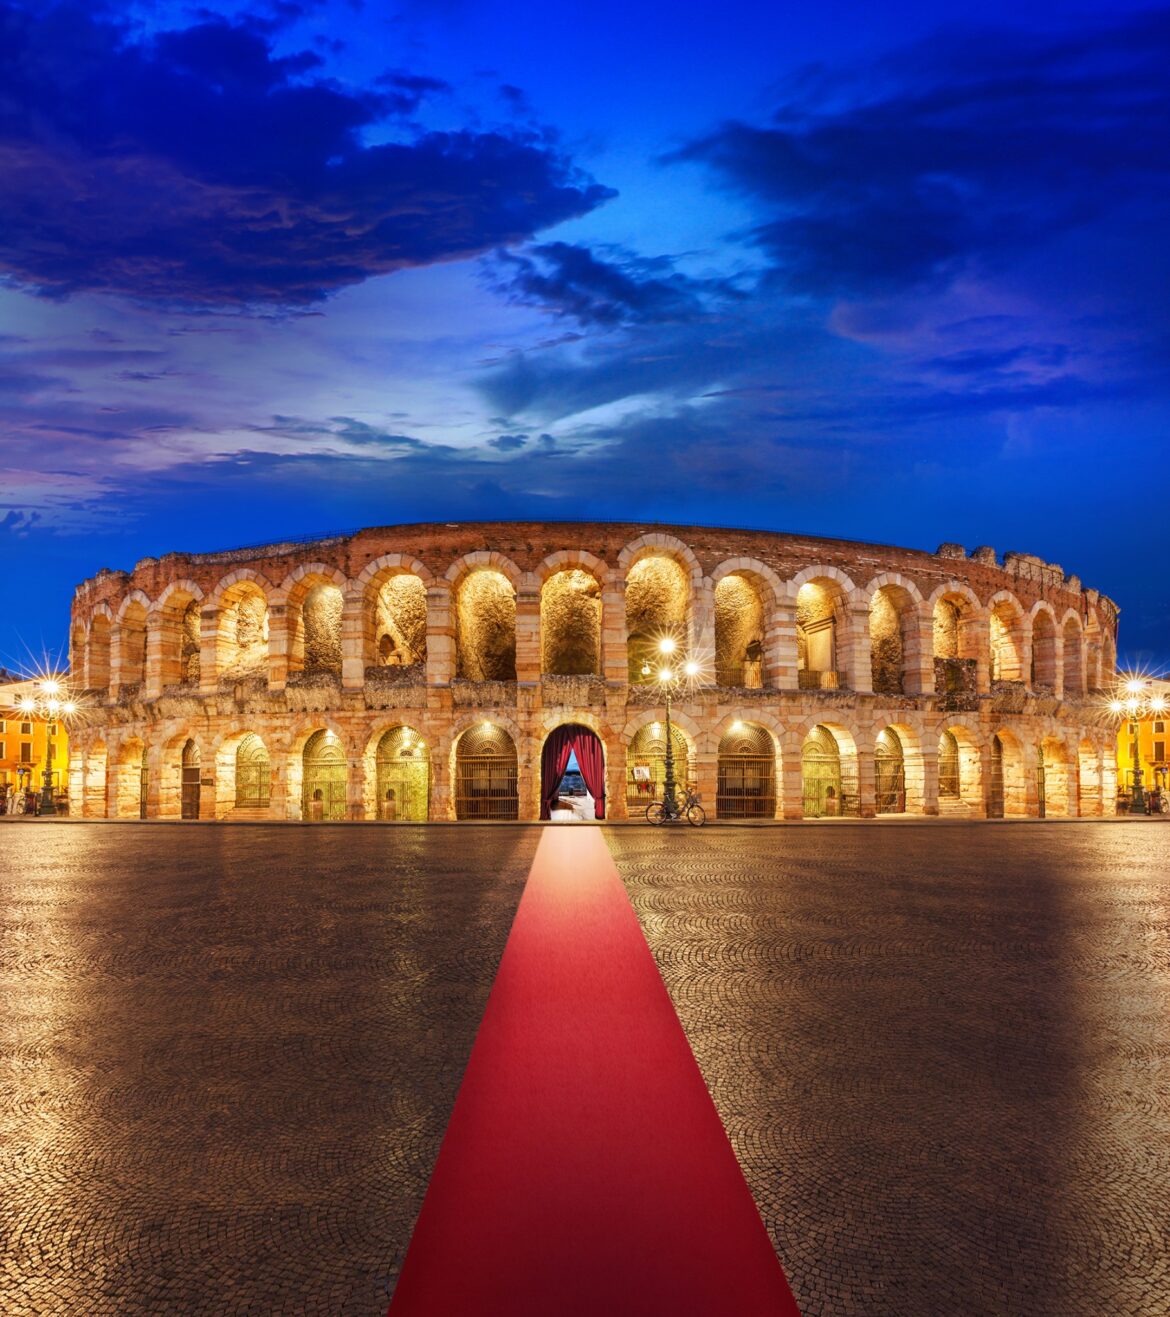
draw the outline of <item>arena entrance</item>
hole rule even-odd
[[[270,759],[265,745],[255,733],[248,733],[243,737],[236,751],[236,776],[235,807],[239,809],[267,809],[270,803],[271,781]]]
[[[775,750],[772,738],[766,729],[756,724],[746,723],[735,726],[723,736],[718,746],[716,816],[721,819],[771,819],[775,817]]]
[[[809,733],[802,748],[802,782],[803,814],[805,818],[855,816],[860,812],[855,755],[844,764],[837,740],[829,728],[818,725]]]
[[[375,754],[377,818],[381,821],[426,822],[429,816],[430,788],[430,763],[428,749],[412,728],[400,726],[388,730],[379,740]]]
[[[647,806],[654,801],[662,799],[665,776],[666,738],[663,723],[653,722],[639,729],[631,741],[627,753],[627,807],[631,818],[644,816]],[[671,741],[675,783],[680,795],[690,778],[689,752],[686,740],[677,726],[671,726]]]
[[[906,812],[906,794],[904,754],[901,740],[894,728],[886,727],[878,734],[875,749],[875,773],[876,813],[881,814],[900,814]]]
[[[344,821],[347,815],[346,800],[346,763],[343,747],[336,734],[324,728],[312,734],[305,745],[303,756],[302,819],[309,821]]]
[[[605,768],[604,751],[599,736],[588,727],[578,724],[566,724],[554,729],[545,740],[541,763],[541,820],[585,821],[605,818]]]
[[[189,739],[184,745],[181,758],[180,818],[190,820],[200,818],[200,787],[201,757],[199,749],[193,740]]]
[[[455,759],[455,802],[456,818],[460,820],[496,821],[512,821],[517,819],[519,810],[516,748],[511,738],[505,730],[491,723],[484,723],[463,733],[457,744]]]

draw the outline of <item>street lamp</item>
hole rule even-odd
[[[671,703],[674,692],[683,681],[694,682],[700,674],[700,664],[692,659],[684,659],[676,655],[678,646],[673,637],[662,637],[657,646],[661,662],[656,674],[656,679],[664,694],[666,738],[665,771],[663,786],[663,801],[670,813],[677,815],[677,804],[671,724]],[[652,674],[648,663],[643,665],[642,675],[648,677]]]
[[[1122,721],[1128,721],[1132,732],[1131,755],[1132,792],[1130,802],[1130,813],[1149,813],[1148,803],[1143,783],[1140,756],[1140,728],[1143,721],[1164,716],[1170,706],[1165,696],[1155,692],[1149,679],[1131,675],[1121,679],[1108,705],[1109,712]]]
[[[43,814],[54,814],[56,809],[53,795],[51,742],[48,731],[48,724],[69,724],[77,713],[78,707],[64,677],[51,673],[36,680],[33,693],[22,696],[17,702],[18,711],[30,719],[36,719],[46,724],[46,754],[39,810]]]

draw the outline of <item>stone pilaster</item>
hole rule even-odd
[[[220,630],[222,610],[209,605],[202,610],[200,624],[200,676],[199,689],[203,694],[214,693],[217,689],[221,663],[220,646]]]
[[[164,612],[152,611],[147,617],[145,671],[143,691],[146,699],[155,699],[161,694],[168,677],[166,660],[167,641],[172,638],[168,636],[168,616]]]
[[[628,658],[624,590],[624,581],[603,588],[601,599],[602,609],[601,619],[602,639],[602,672],[607,682],[624,685],[628,682]]]
[[[449,582],[442,580],[431,585],[427,590],[427,647],[426,678],[428,686],[447,686],[455,675],[456,667],[455,635],[452,594]]]
[[[795,598],[779,600],[766,629],[765,645],[766,651],[766,684],[780,690],[797,690],[799,685],[796,604]]]
[[[922,812],[927,816],[937,816],[939,812],[939,776],[937,748],[927,748],[922,749],[920,761],[922,777],[921,790]]]
[[[269,627],[268,652],[268,687],[270,691],[285,690],[289,676],[292,641],[292,632],[297,622],[297,609],[286,604],[269,605],[268,613]]]
[[[539,683],[541,664],[540,639],[540,589],[523,588],[516,594],[516,678],[519,683]]]
[[[869,749],[858,749],[857,754],[859,807],[860,818],[873,818],[876,814],[876,787],[874,757],[873,751]]]
[[[367,656],[366,615],[365,600],[360,590],[345,593],[341,617],[341,684],[344,689],[361,689],[364,685]]]

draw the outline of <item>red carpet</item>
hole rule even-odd
[[[599,830],[552,827],[540,843],[391,1305],[391,1317],[570,1317],[667,1316],[707,1317],[798,1314],[783,1274]]]

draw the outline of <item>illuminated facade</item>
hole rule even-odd
[[[313,542],[143,560],[130,572],[101,571],[75,591],[70,638],[75,685],[86,688],[87,720],[76,739],[70,791],[74,810],[95,816],[352,820],[535,819],[547,810],[550,736],[571,725],[594,799],[611,819],[639,816],[661,788],[666,726],[651,659],[663,635],[701,663],[704,680],[676,695],[672,713],[678,779],[698,786],[710,817],[757,820],[909,813],[967,818],[1112,813],[1116,790],[1115,733],[1099,720],[1100,691],[1113,683],[1117,612],[1111,601],[1040,558],[944,544],[936,553],[763,532],[603,523],[468,523],[383,527]]]
[[[64,793],[68,787],[68,737],[62,722],[44,718],[21,707],[39,695],[38,682],[0,671],[0,792],[14,793],[20,789],[42,791],[47,758],[51,769],[51,782],[55,793]]]
[[[1166,706],[1166,711],[1160,716],[1157,710],[1135,722],[1122,720],[1117,729],[1117,752],[1119,783],[1122,791],[1132,787],[1133,777],[1133,747],[1136,733],[1143,787],[1147,790],[1159,789],[1163,796],[1167,796],[1170,785],[1170,761],[1168,757],[1170,717],[1170,681],[1148,677],[1141,682],[1155,698],[1160,698]]]

